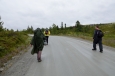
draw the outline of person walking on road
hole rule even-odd
[[[41,55],[44,45],[44,41],[43,40],[45,37],[41,30],[39,29],[41,28],[38,28],[34,31],[34,35],[32,39],[30,44],[33,45],[33,48],[31,52],[32,55],[36,53],[37,53],[37,58],[38,62],[39,62],[43,61],[41,59]]]
[[[50,32],[46,27],[46,31],[45,29],[44,33],[47,43],[48,46],[48,41],[50,33]]]
[[[102,41],[103,33],[99,28],[99,26],[95,26],[95,29],[93,39],[93,49],[91,50],[97,50],[96,47],[97,42],[99,45],[100,52],[103,53],[103,48]]]

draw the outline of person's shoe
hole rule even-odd
[[[100,51],[100,53],[103,53],[103,51]]]
[[[40,57],[38,60],[38,62],[41,62],[42,61]]]
[[[43,60],[38,60],[38,62],[41,62]]]
[[[96,49],[91,49],[94,51],[96,51]]]

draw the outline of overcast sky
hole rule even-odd
[[[54,23],[59,26],[61,26],[61,22],[66,23],[68,27],[69,26],[75,25],[75,23],[78,19],[79,20],[81,24],[89,24],[100,23],[104,23],[115,22],[115,0],[0,0],[0,16],[2,17],[2,21],[4,21],[4,25],[3,26],[9,29],[11,29],[18,30],[16,29],[22,30],[27,28],[27,27],[32,25],[34,28],[34,29],[38,27],[43,28],[49,27],[48,28]]]

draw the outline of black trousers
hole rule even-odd
[[[48,45],[48,40],[49,36],[45,36],[47,43]]]
[[[98,42],[95,42],[95,40],[94,38],[93,44],[93,48],[96,49],[96,44],[98,43],[99,45],[100,52],[101,51],[103,51],[102,39],[99,39]]]

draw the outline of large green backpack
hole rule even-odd
[[[38,38],[42,38],[41,34],[43,33],[41,32],[40,28],[37,28],[34,32],[34,37],[40,39]]]
[[[42,39],[45,38],[45,37],[40,28],[37,28],[34,32],[34,37],[38,39]]]

